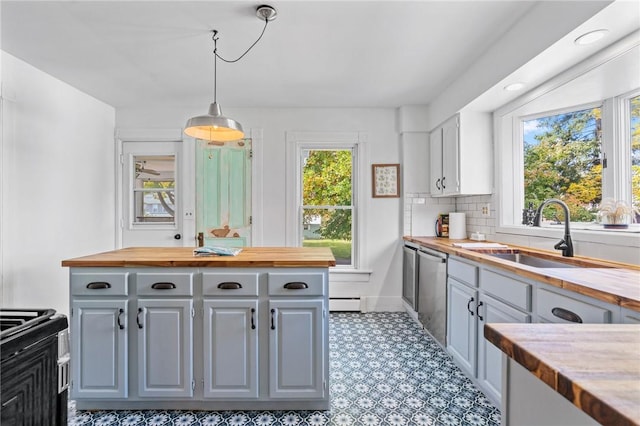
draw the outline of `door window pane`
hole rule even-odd
[[[537,206],[547,199],[554,198],[560,199],[568,205],[572,222],[593,222],[596,218],[598,207],[602,197],[601,130],[601,107],[579,110],[523,121],[524,183],[525,207],[532,203]],[[549,208],[544,211],[546,221],[564,221],[562,210]]]
[[[134,156],[133,196],[134,224],[146,223],[175,223],[175,155],[149,156],[144,156]]]

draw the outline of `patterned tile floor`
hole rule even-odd
[[[331,411],[244,411],[204,412],[172,411],[115,411],[77,412],[75,417],[69,419],[69,425],[87,425],[96,426],[119,425],[233,426],[250,425],[298,426],[311,425],[395,425],[399,426],[420,425],[500,425],[500,413],[453,363],[439,346],[406,313],[332,313],[330,317],[330,381]]]

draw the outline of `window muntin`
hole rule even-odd
[[[355,173],[354,175],[355,154],[353,148],[320,149],[309,148],[301,150],[301,170],[302,232],[302,247],[330,247],[336,259],[337,265],[354,267],[354,202]]]
[[[575,110],[529,119],[523,119],[522,123],[524,206],[539,206],[545,199],[555,198],[563,200],[569,207],[572,222],[592,222],[596,220],[598,207],[602,197],[602,130],[601,125],[602,107],[597,107]],[[545,209],[545,219],[557,222],[564,220],[562,209]]]
[[[153,223],[175,224],[175,197],[176,193],[175,180],[175,155],[134,155],[133,160],[133,186],[132,191],[133,225]]]

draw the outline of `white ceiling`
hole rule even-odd
[[[526,1],[276,1],[268,3],[278,10],[278,18],[270,23],[262,40],[244,59],[234,64],[218,63],[218,100],[224,107],[394,107],[405,105],[427,104],[459,76],[531,8],[534,2]],[[227,58],[236,58],[257,38],[264,24],[255,16],[256,1],[15,1],[1,0],[1,48],[5,51],[115,107],[132,107],[149,104],[193,107],[208,104],[213,98],[213,45],[210,30],[219,30],[218,53]]]

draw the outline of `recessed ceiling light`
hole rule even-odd
[[[525,84],[521,82],[517,82],[508,85],[504,87],[504,90],[509,91],[517,91],[522,89],[525,85]]]
[[[608,29],[599,29],[597,30],[591,31],[584,34],[575,39],[574,43],[578,45],[586,45],[591,44],[601,39],[608,33]]]

